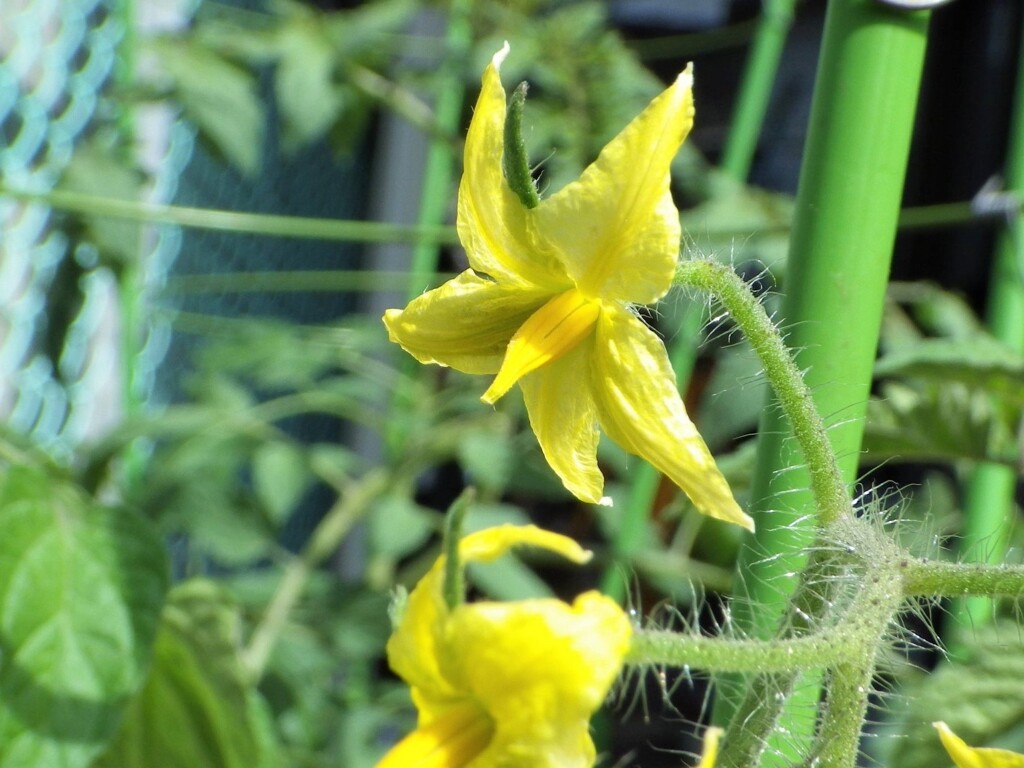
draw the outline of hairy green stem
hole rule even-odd
[[[1024,565],[993,565],[977,563],[958,563],[912,558],[906,558],[901,562],[903,591],[907,597],[944,597],[973,595],[991,597],[1001,596],[1018,597],[1024,595]]]
[[[817,407],[830,423],[828,436],[845,486],[855,479],[890,262],[896,231],[927,37],[928,13],[907,13],[870,0],[830,0],[826,16],[805,151],[796,201],[781,316]],[[759,430],[757,463],[752,481],[751,510],[757,529],[741,549],[736,570],[749,599],[736,603],[735,622],[754,636],[773,636],[786,605],[785,579],[804,568],[822,511],[816,510],[813,456],[803,455],[808,467],[801,466],[801,453],[779,408],[766,407]],[[818,694],[810,687],[794,699],[778,725],[779,739],[765,733],[756,736],[770,743],[770,765],[803,760],[812,738],[803,712],[818,705]],[[723,695],[716,703],[715,720],[728,720],[732,699]],[[726,740],[722,751],[727,763],[740,763]]]
[[[676,278],[678,284],[695,288],[711,293],[728,311],[758,356],[781,409],[789,420],[810,472],[810,484],[815,503],[818,525],[826,526],[852,513],[850,501],[822,420],[816,408],[811,393],[776,327],[760,303],[740,276],[725,266],[706,260],[694,260],[680,263]]]
[[[687,667],[718,672],[797,672],[807,669],[823,668],[840,662],[849,657],[852,647],[849,635],[844,633],[841,626],[828,631],[802,637],[773,640],[739,639],[706,636],[672,631],[650,630],[639,631],[634,636],[625,663],[629,665],[663,665],[680,668]]]
[[[852,734],[860,731],[862,719],[855,694],[866,702],[870,687],[861,680],[872,675],[875,656],[901,600],[898,564],[906,560],[903,551],[863,519],[847,518],[822,531],[812,549],[811,556],[791,600],[783,623],[782,638],[790,638],[812,630],[804,639],[821,635],[836,643],[836,653],[828,663],[832,683],[844,691],[837,695],[830,717],[837,721],[829,727],[848,745]],[[758,765],[763,755],[775,762],[784,756],[771,750],[781,750],[791,734],[773,740],[769,737],[778,730],[785,709],[797,697],[806,710],[799,714],[805,724],[814,721],[806,713],[817,708],[819,683],[814,675],[823,664],[794,671],[769,670],[753,678],[735,709],[720,762],[724,768],[745,768]],[[836,604],[846,605],[840,616],[830,616]],[[818,737],[822,748],[828,735],[823,728]],[[835,746],[829,759],[840,759]],[[800,681],[810,673],[812,679]]]

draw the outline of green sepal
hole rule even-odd
[[[523,81],[513,92],[509,100],[504,125],[504,149],[502,167],[506,180],[512,190],[519,198],[526,208],[535,208],[539,204],[540,198],[531,171],[522,134],[522,118],[528,85]]]
[[[445,559],[444,582],[443,591],[445,602],[449,609],[453,609],[465,601],[465,586],[464,571],[459,552],[459,546],[462,536],[463,523],[467,509],[474,502],[476,495],[475,487],[467,487],[452,504],[447,513],[443,545]]]

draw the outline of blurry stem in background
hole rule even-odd
[[[378,468],[369,472],[343,490],[335,503],[314,530],[301,553],[285,566],[282,579],[242,654],[243,668],[251,681],[259,682],[275,645],[315,568],[332,556],[343,538],[362,517],[376,498],[397,482],[394,471]]]
[[[346,242],[369,242],[454,244],[457,240],[454,227],[436,224],[431,226],[407,225],[373,221],[345,220],[266,214],[169,205],[125,200],[58,190],[44,192],[9,188],[0,183],[0,198],[9,197],[30,203],[37,202],[55,209],[84,216],[106,217],[134,221],[171,224],[194,228],[254,235]]]
[[[443,134],[454,135],[459,128],[465,92],[462,71],[472,44],[472,31],[469,15],[471,0],[451,0],[449,4],[444,51],[436,81],[435,124]],[[439,226],[445,221],[451,197],[457,159],[451,143],[434,138],[429,145],[424,171],[417,225],[421,227]],[[440,242],[418,241],[413,248],[405,301],[411,301],[433,283],[439,264]],[[406,436],[397,423],[385,435],[386,450],[392,455],[398,455]],[[399,386],[393,393],[392,408],[401,412],[410,408],[408,389]],[[418,366],[411,356],[403,355],[402,370],[411,371]]]
[[[975,467],[968,479],[965,491],[961,553],[964,558],[992,563],[1002,562],[1006,553],[1018,476],[1013,467],[982,463]],[[1010,218],[998,239],[990,280],[987,320],[992,334],[1014,351],[1024,352],[1024,227],[1019,211]],[[1015,101],[1007,148],[1006,191],[1019,199],[1024,193],[1024,46],[1019,54]],[[949,614],[956,620],[947,635],[954,653],[963,652],[963,641],[970,638],[977,627],[991,621],[994,600],[982,597],[964,598]]]
[[[735,179],[746,181],[762,129],[764,118],[777,74],[787,34],[792,23],[794,0],[766,0],[741,81],[741,88],[730,125],[730,129],[721,160],[721,169]]]
[[[722,161],[722,169],[736,180],[745,181],[759,138],[767,105],[776,76],[787,32],[791,24],[794,0],[768,0],[758,22],[742,83]],[[631,560],[641,549],[661,478],[660,474],[646,462],[638,462],[633,470],[624,512],[614,540],[611,544],[612,559],[602,579],[602,590],[621,602],[626,590],[625,574]],[[699,334],[705,320],[702,305],[691,303],[682,314],[669,353],[679,390],[685,393],[696,361]]]
[[[435,110],[435,125],[444,136],[455,135],[460,125],[465,92],[462,71],[472,43],[469,15],[470,0],[451,0],[447,28],[445,52],[438,77]],[[434,139],[431,144],[427,157],[417,225],[421,227],[439,226],[446,218],[457,160],[454,149],[449,142]],[[419,296],[437,271],[440,249],[439,244],[421,241],[416,244],[412,256],[411,273],[407,289],[407,301]]]
[[[123,264],[117,272],[120,331],[120,369],[121,403],[124,417],[129,419],[139,413],[143,405],[137,377],[137,368],[142,350],[144,283],[143,267],[144,229],[139,226],[137,242],[133,244],[139,257]],[[113,74],[115,86],[128,93],[135,85],[136,42],[135,25],[135,0],[117,0],[114,5],[114,12],[123,30]],[[144,471],[145,453],[139,440],[127,445],[122,458],[123,481],[129,489],[136,484]],[[135,120],[130,102],[121,102],[118,107],[117,126],[126,145],[131,146],[135,143]]]
[[[856,476],[866,408],[927,40],[928,12],[904,12],[867,0],[832,0],[828,6],[793,225],[781,318],[791,348],[795,350],[819,410],[830,423],[829,434],[845,482],[851,486]],[[815,532],[807,469],[777,402],[767,406],[759,430],[757,463],[752,485],[751,508],[758,530],[741,548],[737,583],[745,586],[744,599],[735,602],[734,619],[741,631],[752,637],[771,637],[777,631],[795,574],[803,571]],[[805,714],[818,706],[818,685],[803,687],[790,702],[776,731],[786,737],[769,740],[766,754],[782,765],[806,758],[814,724]],[[720,756],[726,767],[757,762],[730,745],[728,736]],[[736,702],[721,696],[716,703],[715,719],[722,723],[730,718]]]
[[[36,202],[60,211],[81,215],[179,226],[252,235],[344,242],[458,244],[455,227],[446,225],[407,225],[376,221],[346,220],[266,214],[148,203],[59,190],[39,191],[7,187],[0,183],[0,198],[7,197],[29,203]],[[1020,199],[998,193],[981,209],[973,200],[907,208],[900,213],[899,229],[937,228],[988,221],[1005,221],[1007,216],[1019,215],[1021,207]],[[706,237],[727,246],[738,240],[755,239],[759,236],[788,232],[789,226],[782,224],[753,231],[746,229],[701,229]]]

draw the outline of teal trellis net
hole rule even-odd
[[[62,231],[52,226],[53,213],[47,205],[0,198],[0,413],[9,427],[55,447],[57,443],[85,436],[91,425],[75,413],[100,394],[118,390],[109,377],[116,375],[117,365],[111,365],[109,288],[98,274],[82,284],[84,301],[72,321],[62,350],[46,350],[48,296],[65,259],[75,258]],[[13,1],[0,4],[0,166],[4,186],[44,193],[53,187],[95,114],[102,89],[110,78],[123,28],[102,0]]]

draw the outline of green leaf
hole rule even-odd
[[[180,103],[186,117],[194,122],[204,138],[243,174],[253,176],[258,171],[261,157],[265,119],[254,76],[249,72],[223,58],[214,51],[194,42],[159,40],[150,43],[170,81],[173,95]]]
[[[788,196],[738,184],[716,176],[713,197],[683,214],[683,222],[690,242],[687,248],[699,254],[712,254],[732,264],[757,261],[778,274],[784,268],[789,242],[789,228],[793,214],[793,200]]]
[[[948,765],[950,761],[930,723],[943,720],[971,746],[991,746],[1024,752],[1024,735],[1018,727],[1024,720],[1024,653],[1019,624],[1006,620],[978,630],[966,657],[961,661],[945,661],[911,691],[901,730],[905,737],[894,740],[893,754],[887,764],[907,768],[931,768]]]
[[[292,443],[281,441],[274,441],[260,445],[255,451],[252,462],[253,480],[256,495],[276,525],[283,525],[291,512],[301,499],[309,484],[310,478],[307,462],[302,450]]]
[[[374,554],[387,556],[393,558],[400,558],[410,553],[424,544],[436,529],[436,513],[418,505],[410,498],[400,495],[391,495],[381,499],[376,503],[368,516],[369,542],[371,550]]]
[[[106,146],[100,141],[94,138],[77,148],[62,176],[58,188],[64,191],[129,201],[139,201],[141,193],[142,176],[131,166],[129,158],[119,156],[114,148]],[[139,258],[141,243],[141,231],[139,223],[110,217],[81,215],[82,235],[96,247],[104,261],[118,265],[131,263]]]
[[[194,580],[175,586],[163,613],[155,646],[153,666],[142,692],[131,702],[125,722],[112,746],[96,764],[95,768],[265,768],[277,764],[276,749],[262,701],[254,687],[246,681],[239,659],[239,615],[229,596],[212,581]]]
[[[114,734],[125,702],[143,681],[167,584],[167,564],[162,546],[145,520],[127,511],[98,505],[75,488],[32,468],[11,467],[0,480],[0,617],[0,768],[35,766],[86,767]]]
[[[912,347],[899,349],[883,357],[876,363],[875,376],[891,378],[916,378],[943,382],[956,381],[988,393],[1018,407],[1024,404],[1024,356],[988,336],[979,335],[962,339],[924,339]]]
[[[492,424],[489,429],[467,432],[458,445],[458,455],[460,463],[466,470],[471,484],[477,485],[486,491],[500,492],[506,487],[511,477],[514,453],[509,433],[510,425]]]
[[[1018,452],[1012,434],[1005,423],[994,413],[991,402],[980,393],[973,393],[961,384],[954,382],[914,389],[899,382],[887,382],[882,389],[882,397],[869,400],[863,447],[868,463],[891,459],[906,461],[967,460],[996,462],[1015,466]]]
[[[275,76],[275,93],[284,124],[283,139],[286,150],[294,150],[312,142],[325,135],[337,117],[341,104],[339,94],[334,84],[335,52],[316,18],[306,19],[297,18],[283,27],[278,38],[280,56]]]
[[[767,382],[763,375],[760,360],[748,344],[726,347],[718,354],[712,375],[705,388],[698,412],[697,419],[702,435],[712,451],[716,451],[741,434],[754,432],[764,407],[768,390]]]

